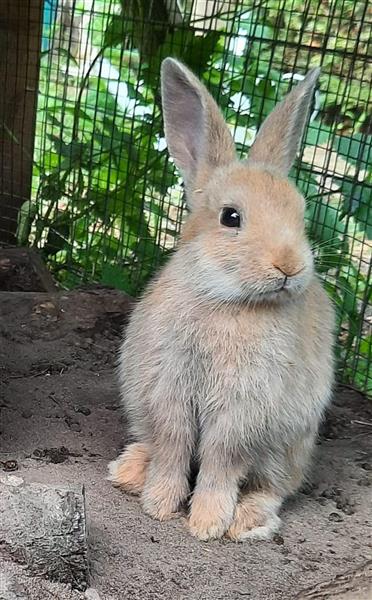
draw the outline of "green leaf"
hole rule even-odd
[[[341,287],[343,299],[343,309],[349,316],[358,317],[357,307],[356,302],[356,291],[350,283],[347,277],[340,276],[337,281],[341,283]]]
[[[62,216],[56,218],[52,225],[50,226],[46,242],[43,248],[43,254],[50,256],[57,254],[60,250],[64,249],[69,246],[69,220],[71,215],[67,214],[63,214]]]
[[[133,285],[130,279],[128,271],[125,268],[110,264],[111,263],[105,263],[102,268],[101,283],[104,285],[117,289],[123,290],[129,293],[133,293]]]
[[[345,224],[340,219],[340,213],[336,208],[320,197],[309,201],[306,210],[306,218],[309,223],[309,230],[311,237],[319,241],[330,241],[345,232]]]
[[[335,135],[332,145],[334,149],[341,156],[349,163],[357,164],[360,169],[370,169],[372,162],[372,145],[370,136],[358,133],[354,133],[352,137]]]
[[[364,231],[369,239],[372,239],[372,187],[368,181],[360,182],[346,178],[335,180],[340,186],[340,190],[343,195],[344,199],[343,205],[345,214],[352,215],[357,222],[359,231]]]
[[[127,34],[128,36],[128,23],[124,20],[124,16],[120,14],[121,15],[114,15],[112,16],[104,34],[103,45],[109,47],[114,47],[118,45],[123,43]]]
[[[291,170],[289,177],[294,180],[297,186],[305,198],[310,197],[314,197],[318,196],[319,189],[317,180],[315,178],[311,170],[305,163],[301,163],[299,166],[295,165]]]

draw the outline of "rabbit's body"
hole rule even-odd
[[[212,443],[218,445],[218,437],[213,441],[212,427],[217,427],[218,435],[230,453],[244,454],[247,465],[247,478],[251,467],[264,478],[267,472],[278,481],[278,487],[287,490],[291,485],[281,480],[280,473],[270,473],[270,465],[306,435],[313,438],[328,400],[332,378],[332,364],[329,356],[322,355],[322,347],[330,346],[331,338],[332,315],[328,300],[316,277],[304,296],[288,305],[265,306],[235,305],[225,306],[217,301],[204,301],[189,288],[184,278],[188,256],[186,250],[178,252],[134,312],[127,331],[120,358],[120,374],[125,410],[127,414],[131,437],[152,446],[158,423],[162,429],[165,414],[169,422],[169,429],[174,428],[173,444],[188,431],[189,460],[191,453],[197,454],[204,432],[212,434]],[[173,276],[180,268],[182,274],[179,281]],[[190,280],[194,265],[190,264]]]
[[[111,480],[128,490],[142,493],[143,508],[156,519],[168,518],[190,494],[190,465],[197,463],[198,473],[190,511],[190,528],[195,535],[205,540],[226,534],[234,539],[269,536],[279,524],[277,513],[283,499],[299,487],[309,462],[320,420],[329,401],[333,375],[332,348],[333,315],[331,305],[314,272],[312,256],[303,228],[303,199],[277,168],[261,164],[260,145],[254,152],[259,161],[246,165],[232,159],[211,169],[201,168],[193,175],[188,197],[193,209],[184,229],[179,249],[135,309],[127,329],[120,357],[120,375],[123,400],[132,443],[111,467]],[[213,138],[225,136],[218,117],[214,115],[217,125],[212,131]],[[219,218],[226,205],[235,207]],[[196,85],[193,76],[186,72],[192,84]]]

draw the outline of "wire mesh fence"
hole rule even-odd
[[[307,221],[319,271],[337,308],[339,336],[338,353],[340,378],[365,391],[372,392],[371,341],[371,274],[372,200],[371,31],[372,13],[368,0],[192,0],[45,0],[43,5],[38,76],[39,80],[30,197],[23,192],[8,220],[18,243],[38,246],[62,286],[71,287],[85,281],[97,281],[136,294],[172,250],[180,230],[185,209],[182,184],[166,151],[160,106],[159,75],[161,60],[166,56],[177,56],[196,72],[216,98],[232,130],[239,154],[246,154],[263,119],[294,83],[301,79],[310,67],[321,66],[322,72],[307,133],[292,176],[307,199]],[[8,123],[4,133],[14,148],[26,148]],[[36,22],[41,0],[28,0]],[[12,207],[12,193],[7,194]]]

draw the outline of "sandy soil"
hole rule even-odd
[[[106,481],[107,463],[116,456],[125,438],[125,426],[121,419],[114,365],[122,325],[128,312],[129,302],[125,296],[109,290],[89,290],[54,296],[29,292],[0,292],[0,341],[1,467],[30,481],[68,485],[83,481],[86,490],[92,576],[89,585],[96,587],[104,600],[156,600],[238,600],[244,597],[257,600],[284,600],[301,597],[301,591],[372,558],[372,403],[357,393],[344,388],[336,391],[332,410],[324,426],[311,481],[283,510],[283,529],[274,541],[237,544],[226,541],[202,543],[190,537],[183,518],[160,525],[144,515],[137,500],[115,489]],[[0,599],[10,600],[14,597],[35,600],[78,600],[85,596],[60,585],[29,578],[23,568],[12,563],[2,550],[0,541]],[[10,581],[16,572],[20,594],[12,596]]]

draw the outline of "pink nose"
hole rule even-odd
[[[277,269],[284,275],[287,277],[292,277],[299,274],[302,271],[304,267],[299,268],[297,267],[293,267],[290,265],[280,265],[273,264],[273,266]]]

